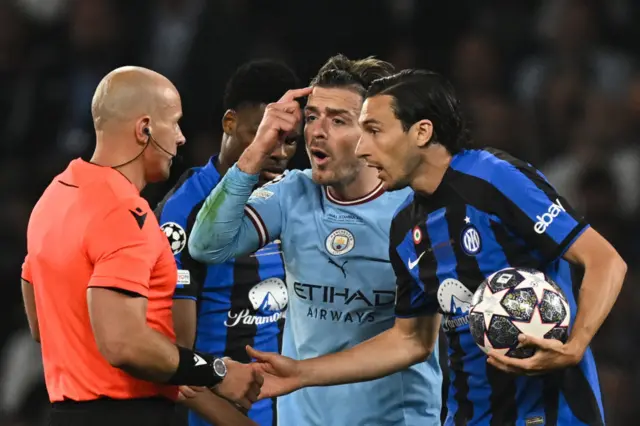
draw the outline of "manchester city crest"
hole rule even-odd
[[[326,250],[332,255],[336,256],[343,255],[347,253],[352,250],[355,244],[355,239],[352,233],[345,229],[337,229],[330,233],[326,240]]]

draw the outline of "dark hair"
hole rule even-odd
[[[383,61],[372,56],[362,59],[356,60],[352,60],[341,54],[338,54],[328,59],[311,81],[310,85],[328,88],[339,87],[349,87],[354,89],[364,97],[369,86],[374,80],[384,77],[390,76],[394,71],[394,67],[391,63]]]
[[[401,121],[403,129],[406,133],[414,123],[427,118],[433,123],[434,131],[431,140],[442,145],[452,154],[462,151],[470,144],[471,140],[466,121],[464,117],[460,103],[451,84],[442,76],[432,71],[407,69],[388,77],[378,79],[371,84],[366,95],[367,98],[379,95],[390,95],[393,99],[393,110],[396,118]]]
[[[265,59],[248,62],[238,68],[227,83],[223,101],[225,109],[238,109],[244,106],[266,104],[277,101],[287,90],[298,88],[300,83],[294,71],[285,64],[274,60]]]

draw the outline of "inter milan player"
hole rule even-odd
[[[169,240],[179,269],[173,309],[176,334],[179,343],[186,347],[196,347],[219,356],[225,356],[244,363],[252,361],[244,349],[248,343],[267,351],[280,351],[281,334],[284,323],[283,312],[287,303],[284,271],[279,243],[272,242],[255,253],[228,260],[225,264],[207,266],[194,260],[189,251],[187,240],[197,213],[208,195],[253,139],[268,103],[276,101],[286,90],[297,86],[298,80],[294,72],[285,65],[276,61],[262,60],[243,64],[227,82],[224,100],[225,113],[222,119],[223,135],[220,154],[212,157],[206,165],[188,170],[156,208],[158,220]],[[288,162],[296,152],[296,134],[290,134],[286,140],[272,151],[264,164],[260,182],[264,183],[283,173]],[[275,399],[262,401],[252,406],[248,416],[262,426],[276,425]],[[197,426],[206,424],[193,410],[189,415],[190,426]]]
[[[375,59],[350,60],[341,55],[330,59],[311,82],[311,88],[288,92],[279,102],[268,106],[254,141],[207,199],[197,218],[189,243],[192,255],[205,262],[220,262],[232,256],[253,251],[275,238],[282,238],[289,297],[282,353],[295,359],[307,359],[349,348],[392,327],[394,319],[395,282],[387,248],[392,215],[410,191],[384,192],[376,172],[355,156],[355,149],[361,134],[358,122],[366,87],[375,78],[389,74],[392,65]],[[309,388],[278,399],[279,426],[320,425],[344,426],[361,425],[440,425],[442,375],[435,353],[426,363],[428,353],[424,352],[406,363],[407,369],[379,380],[330,388],[324,387]],[[269,154],[285,135],[294,129],[302,116],[297,98],[310,93],[304,112],[306,122],[304,131],[307,150],[312,164],[312,170],[288,172],[283,179],[251,193]]]
[[[397,212],[391,225],[390,256],[397,278],[396,326],[353,349],[300,363],[277,355],[252,353],[265,363],[260,368],[272,374],[265,377],[264,395],[282,394],[303,387],[373,379],[407,367],[413,352],[434,346],[441,312],[450,347],[451,384],[445,425],[602,425],[604,418],[595,363],[588,345],[616,301],[626,272],[626,265],[614,248],[579,216],[535,168],[500,151],[468,149],[469,136],[452,88],[444,78],[432,72],[407,70],[388,78],[378,80],[370,86],[360,119],[363,132],[357,151],[378,174],[388,191],[410,186],[415,190]],[[508,266],[533,268],[545,272],[561,286],[570,300],[572,329],[567,343],[519,335],[522,345],[537,348],[534,357],[514,360],[490,351],[488,358],[473,341],[468,324],[468,312],[473,292],[488,275]],[[572,281],[571,269],[574,264],[585,268],[583,283]]]

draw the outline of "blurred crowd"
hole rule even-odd
[[[218,149],[221,135],[222,93],[225,82],[236,67],[246,60],[267,57],[283,59],[307,81],[328,57],[339,52],[353,58],[374,55],[394,63],[398,69],[423,66],[444,73],[453,81],[467,108],[477,146],[496,146],[541,168],[556,188],[584,213],[592,225],[615,245],[631,267],[623,293],[593,344],[598,364],[609,425],[635,425],[640,414],[633,392],[640,386],[640,335],[635,331],[640,325],[638,278],[640,246],[637,242],[640,195],[640,70],[637,65],[640,48],[640,2],[629,0],[487,0],[483,1],[389,0],[256,1],[239,0],[0,0],[0,106],[1,184],[0,270],[5,282],[0,311],[0,425],[42,425],[47,405],[38,345],[30,340],[20,296],[20,268],[25,252],[25,233],[30,211],[50,179],[75,157],[89,158],[95,143],[89,106],[96,85],[107,72],[120,65],[142,65],[163,73],[175,83],[183,96],[184,116],[182,126],[188,142],[181,150],[183,161],[174,165],[172,181],[147,188],[144,194],[153,207],[186,167],[202,163]],[[303,168],[308,164],[302,149],[292,167]]]

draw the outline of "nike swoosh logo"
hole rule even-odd
[[[409,269],[413,269],[419,262],[426,252],[427,251],[423,252],[422,253],[415,261],[412,262],[409,258],[408,262],[408,265]]]

